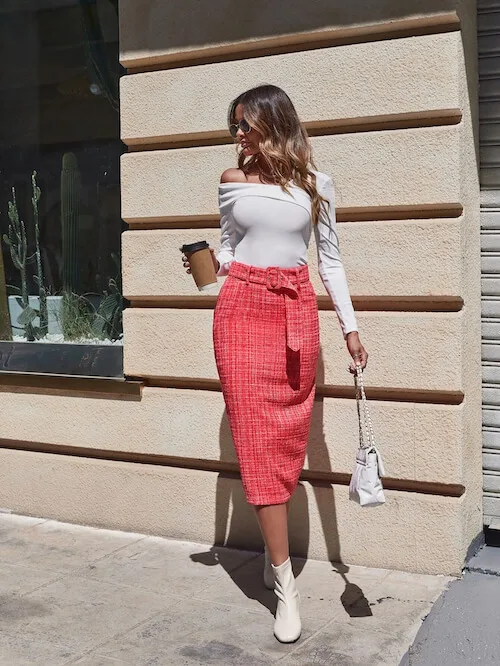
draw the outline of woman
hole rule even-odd
[[[222,174],[219,195],[221,218],[221,249],[213,261],[219,276],[228,276],[218,298],[214,316],[214,346],[217,365],[247,501],[254,506],[265,543],[264,581],[278,596],[274,633],[280,642],[294,642],[301,634],[299,598],[290,562],[287,523],[288,503],[296,487],[304,462],[315,391],[315,378],[319,347],[319,326],[316,297],[309,279],[307,263],[307,250],[312,229],[316,238],[320,275],[332,299],[351,357],[350,371],[355,372],[355,364],[366,366],[367,354],[359,339],[355,317],[339,252],[335,223],[333,183],[328,176],[313,170],[310,142],[291,101],[284,91],[272,85],[262,85],[241,94],[230,105],[228,116],[229,130],[239,145],[238,168],[228,169]]]

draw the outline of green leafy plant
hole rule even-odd
[[[79,341],[88,340],[100,340],[109,339],[114,341],[120,339],[122,331],[122,296],[117,292],[104,294],[96,309],[88,298],[92,295],[85,296],[67,292],[63,296],[63,306],[58,318],[65,340]],[[115,282],[110,279],[110,283]]]
[[[93,330],[93,322],[95,315],[95,310],[92,305],[86,297],[70,292],[65,292],[63,295],[62,309],[58,316],[59,324],[65,339],[70,341],[90,339],[94,337]]]
[[[59,324],[66,340],[107,339],[114,341],[120,339],[122,332],[122,322],[123,300],[120,275],[120,262],[116,254],[111,255],[117,269],[117,277],[108,279],[108,287],[101,298],[96,294],[79,295],[71,292],[64,291],[62,311],[59,315]],[[94,298],[100,298],[97,308],[91,303]]]
[[[116,278],[110,278],[108,282],[108,290],[104,293],[104,297],[98,307],[93,326],[94,333],[99,339],[107,338],[114,341],[121,337],[123,328],[123,302],[121,278],[120,262],[116,254],[112,253],[111,256],[117,270]]]

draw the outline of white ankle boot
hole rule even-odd
[[[275,586],[274,572],[273,572],[271,559],[267,548],[265,548],[265,558],[263,578],[265,587],[271,590],[274,590]]]
[[[274,575],[275,585],[275,593],[278,599],[274,628],[274,635],[281,643],[289,643],[294,642],[300,637],[301,631],[301,622],[299,612],[299,594],[296,588],[295,580],[292,569],[290,557],[285,562],[277,567],[271,564]]]

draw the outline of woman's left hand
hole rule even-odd
[[[356,374],[356,366],[360,365],[363,370],[366,367],[368,359],[368,354],[367,352],[361,343],[359,337],[358,332],[355,331],[347,334],[346,339],[348,350],[353,360],[349,366],[349,370],[352,374]]]

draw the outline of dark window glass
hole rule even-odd
[[[122,325],[121,321],[120,238],[122,227],[120,215],[119,162],[123,147],[119,139],[119,110],[118,13],[117,0],[9,0],[0,3],[0,224],[3,265],[0,269],[0,340],[4,352],[0,359],[0,370],[16,370],[73,373],[57,359],[72,356],[72,366],[84,368],[74,355],[87,352],[81,345],[98,347],[101,358],[107,347],[110,354],[121,355]],[[60,345],[47,350],[42,370],[37,366],[31,345],[43,352],[41,345]],[[113,372],[94,370],[85,374],[116,374],[116,362]],[[12,364],[13,349],[22,366]],[[67,344],[76,345],[72,352]]]

